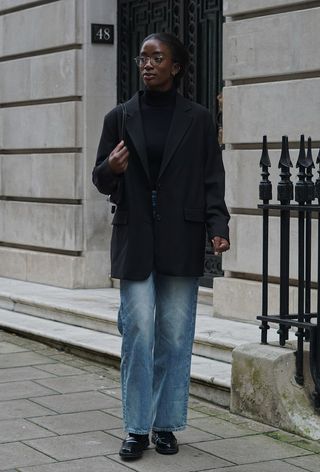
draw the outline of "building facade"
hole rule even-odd
[[[231,212],[231,250],[224,257],[225,277],[215,281],[214,313],[241,318],[252,317],[260,307],[261,241],[261,220],[257,210],[260,148],[263,134],[267,134],[271,145],[272,173],[276,176],[282,135],[288,135],[295,163],[300,134],[310,135],[317,145],[320,141],[318,121],[320,108],[319,61],[320,34],[318,28],[320,13],[320,1],[277,0],[171,1],[120,0],[56,0],[52,1],[0,0],[0,276],[9,277],[71,288],[110,286],[108,258],[111,228],[111,215],[105,198],[91,185],[91,175],[104,114],[125,96],[131,71],[119,68],[119,61],[125,62],[125,33],[118,39],[118,28],[125,30],[121,22],[125,20],[134,25],[135,36],[130,47],[134,49],[153,23],[142,26],[147,6],[155,10],[154,28],[163,28],[160,19],[166,13],[171,22],[170,30],[184,38],[197,61],[185,83],[185,94],[209,106],[215,116],[215,100],[219,79],[210,69],[220,67],[216,52],[221,45],[223,61],[223,105],[224,157],[227,179],[227,203]],[[271,225],[271,257],[270,272],[274,282],[270,292],[272,301],[278,289],[278,219],[275,215]],[[91,23],[115,25],[115,44],[92,44],[91,39]],[[212,47],[216,40],[212,10],[219,4],[225,19],[222,44]],[[295,280],[297,273],[293,244],[292,253],[291,277]],[[135,7],[136,16],[128,15],[128,9]],[[293,224],[292,231],[294,238],[297,230]],[[198,87],[191,89],[197,79]]]
[[[117,42],[109,47],[91,43],[91,23],[116,24],[117,1],[95,0],[70,0],[46,1],[0,0],[0,91],[1,113],[0,141],[1,145],[0,230],[0,275],[25,280],[72,288],[109,286],[108,250],[110,234],[108,222],[109,214],[105,198],[97,193],[91,182],[91,175],[104,114],[116,104]]]

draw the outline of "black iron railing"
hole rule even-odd
[[[296,184],[292,183],[290,170],[292,163],[290,158],[288,140],[286,136],[282,136],[282,148],[279,162],[280,180],[277,185],[277,196],[278,204],[270,204],[272,197],[272,184],[269,178],[269,169],[271,163],[269,158],[266,135],[263,139],[263,148],[260,163],[262,169],[259,190],[259,198],[264,203],[257,206],[262,210],[263,226],[262,293],[262,314],[256,318],[261,321],[261,342],[266,345],[268,331],[270,322],[279,324],[279,345],[285,346],[290,328],[295,326],[297,339],[296,360],[296,372],[295,379],[299,385],[304,385],[304,342],[310,342],[310,370],[315,388],[313,395],[315,408],[320,412],[320,293],[319,289],[320,279],[320,150],[316,162],[319,166],[319,177],[313,182],[313,172],[314,164],[312,156],[312,143],[309,137],[306,153],[304,135],[300,140],[300,150],[296,166],[298,170]],[[279,315],[268,315],[268,305],[269,217],[272,210],[280,213],[280,280]],[[289,275],[290,253],[290,222],[292,217],[298,215],[298,245],[297,249],[298,269],[298,313],[290,314],[289,307]],[[311,312],[311,263],[317,263],[317,312]],[[318,221],[318,228],[316,234],[312,234],[312,218],[314,214]],[[311,253],[311,246],[317,242],[317,255],[316,260],[312,260]]]

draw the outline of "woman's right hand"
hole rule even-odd
[[[126,146],[125,145],[123,139],[113,150],[109,156],[108,160],[109,164],[110,167],[113,173],[118,174],[125,172],[128,166],[128,162],[129,152]]]

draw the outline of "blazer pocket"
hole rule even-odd
[[[186,221],[190,221],[194,222],[203,223],[205,222],[205,211],[202,209],[195,209],[185,208],[184,211],[184,217]]]
[[[117,210],[114,216],[112,221],[112,225],[127,225],[128,223],[128,212],[126,211],[121,210]]]

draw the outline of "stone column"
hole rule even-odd
[[[110,231],[108,224],[108,208],[104,198],[98,194],[91,184],[91,174],[104,116],[116,103],[116,45],[91,45],[90,23],[116,24],[116,0],[61,0],[53,2],[38,2],[22,0],[0,0],[0,74],[1,78],[0,97],[0,276],[72,288],[79,287],[100,287],[109,285],[109,269],[108,254]]]
[[[303,8],[300,0],[224,0],[225,23],[223,41],[224,77],[226,84],[223,92],[224,138],[225,145],[224,160],[226,171],[226,199],[231,211],[231,249],[224,257],[224,268],[230,278],[215,279],[214,309],[217,314],[241,318],[248,315],[253,321],[261,308],[260,278],[262,267],[262,222],[257,210],[260,174],[259,163],[263,135],[267,134],[272,164],[271,177],[277,183],[278,161],[280,156],[282,135],[288,135],[292,161],[295,165],[298,155],[300,134],[310,135],[315,142],[320,140],[320,132],[318,123],[320,96],[320,81],[318,74],[320,63],[319,49],[320,43],[319,23],[320,19],[320,8],[311,3]],[[279,274],[279,219],[275,215],[270,222],[270,273],[276,283],[272,290],[273,295],[277,292],[277,278]],[[291,226],[292,245],[291,250],[290,277],[297,280],[297,225],[294,219]],[[270,302],[274,304],[274,297],[270,293]],[[313,281],[317,277],[313,266]],[[297,309],[295,300],[293,309]],[[231,298],[235,301],[226,303]],[[314,149],[315,157],[318,149]],[[273,193],[276,198],[276,188]]]

